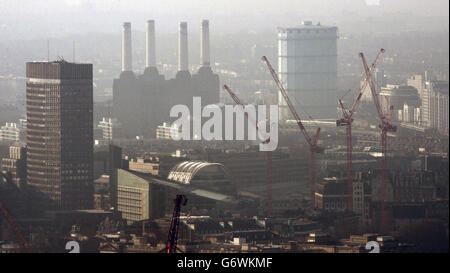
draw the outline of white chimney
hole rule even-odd
[[[209,32],[209,20],[204,20],[202,21],[201,30],[201,53],[200,57],[201,65],[204,66],[210,66],[210,51]]]
[[[178,71],[188,71],[188,46],[187,27],[187,23],[185,22],[180,22],[179,25],[179,47],[178,58],[179,56],[178,63]]]
[[[131,30],[131,23],[129,22],[125,22],[124,24],[123,22],[122,43],[122,71],[132,71],[132,51]]]
[[[155,24],[154,20],[149,20],[147,21],[146,40],[146,67],[156,67],[156,58],[155,37]]]

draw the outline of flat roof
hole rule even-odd
[[[71,62],[64,59],[59,59],[61,60],[44,61],[30,61],[26,63],[55,63],[62,64],[60,63],[73,64],[92,64],[90,63]]]
[[[74,214],[78,213],[95,214],[111,214],[112,212],[113,211],[94,209],[90,209],[86,210],[49,210],[45,211],[45,213],[58,214]]]
[[[190,192],[192,193],[199,196],[205,197],[219,201],[224,201],[231,200],[231,197],[223,194],[213,192],[200,189],[197,189]]]

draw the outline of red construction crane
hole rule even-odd
[[[309,170],[310,180],[310,192],[311,204],[310,202],[311,209],[314,209],[315,181],[315,153],[322,153],[324,149],[317,145],[318,139],[319,139],[320,127],[317,128],[315,135],[311,138],[305,128],[300,118],[292,104],[277,74],[268,60],[266,56],[263,56],[262,59],[266,64],[284,99],[296,121],[299,127],[301,132],[309,145],[310,149],[310,166]]]
[[[267,193],[267,217],[271,217],[272,209],[272,152],[267,150],[266,155],[266,171]],[[247,119],[255,126],[257,131],[259,135],[265,138],[263,134],[265,132],[260,132],[257,123],[253,118],[254,117],[249,117],[248,114],[245,110],[245,106],[243,104],[234,92],[226,85],[222,86],[229,94],[236,103],[241,106]],[[268,138],[262,143],[268,143],[270,140],[270,138]]]
[[[352,117],[359,102],[368,84],[368,80],[366,78],[351,108],[347,109],[344,105],[341,99],[338,100],[343,114],[342,118],[336,121],[336,126],[346,126],[346,130],[347,150],[346,154],[347,156],[347,187],[348,191],[347,210],[351,212],[353,211],[353,199],[352,162],[352,134],[351,132],[353,119]],[[374,70],[380,56],[385,50],[382,48],[378,53],[374,61],[371,66],[370,73]]]
[[[24,251],[28,252],[31,250],[30,249],[27,242],[21,232],[19,228],[11,215],[4,205],[2,201],[0,201],[0,211],[12,229],[16,236],[19,242],[19,243]],[[10,182],[10,178],[6,175],[5,174],[0,172],[0,174],[8,181],[6,182]]]
[[[362,52],[359,54],[362,60],[367,80],[369,84],[371,91],[373,100],[375,104],[381,124],[378,126],[381,130],[381,138],[382,160],[382,189],[381,196],[382,194],[381,207],[381,231],[386,232],[387,230],[386,225],[387,221],[385,211],[385,197],[387,173],[387,132],[395,132],[398,128],[390,123],[391,116],[393,109],[393,105],[390,106],[387,114],[385,115],[382,110],[376,90],[375,86],[372,79],[369,67],[368,67],[363,53]]]
[[[3,215],[6,220],[12,229],[16,236],[22,248],[27,252],[29,251],[28,243],[26,241],[20,230],[16,224],[14,220],[7,209],[6,208],[0,200],[0,211]]]
[[[174,200],[174,207],[172,219],[167,241],[166,246],[166,253],[176,253],[177,247],[178,232],[181,206],[185,206],[187,202],[187,200],[186,196],[178,194]]]

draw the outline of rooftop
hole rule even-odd
[[[386,95],[405,96],[413,96],[418,97],[418,93],[417,89],[411,86],[403,85],[390,85],[388,84],[387,86],[382,88],[381,95]]]
[[[288,27],[278,27],[278,30],[302,30],[304,29],[309,30],[313,29],[317,30],[324,29],[330,30],[328,29],[336,29],[337,31],[337,27],[335,26],[325,26],[318,22],[315,24],[312,23],[312,21],[302,21],[300,25],[296,26]]]
[[[224,173],[224,165],[219,163],[213,163],[202,161],[183,161],[174,166],[170,171],[167,179],[185,184],[189,184],[194,177],[199,171],[208,169],[213,172],[220,172]]]

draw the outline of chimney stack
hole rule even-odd
[[[201,50],[200,61],[202,66],[210,66],[210,52],[209,31],[209,20],[204,20],[202,21],[201,30],[201,44],[200,42]]]
[[[179,56],[178,63],[178,71],[188,71],[188,46],[187,27],[187,23],[185,22],[180,22],[179,25],[179,47],[178,58]]]
[[[123,22],[122,43],[122,71],[132,71],[132,51],[131,30],[131,23],[129,22],[125,22],[124,24]]]
[[[156,58],[155,37],[155,24],[154,20],[149,20],[147,21],[146,40],[146,67],[156,67]]]

